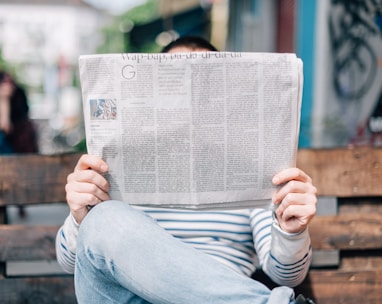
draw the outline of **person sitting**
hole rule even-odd
[[[201,303],[247,303],[295,303],[293,287],[301,283],[307,275],[312,255],[308,225],[316,211],[316,189],[308,175],[298,168],[288,168],[275,175],[272,180],[279,188],[271,198],[276,207],[275,211],[260,209],[223,210],[201,211],[135,207],[126,202],[111,200],[108,193],[110,186],[104,175],[108,170],[108,164],[98,157],[86,154],[81,156],[72,173],[68,175],[65,191],[70,213],[57,233],[56,248],[58,262],[68,273],[74,273],[76,295],[79,303]],[[183,52],[216,51],[210,43],[199,37],[182,37],[166,46],[165,52]],[[251,277],[255,269],[256,255],[264,272],[280,286],[271,290]]]

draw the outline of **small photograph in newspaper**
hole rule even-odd
[[[90,99],[89,102],[89,107],[90,111],[89,115],[91,120],[113,120],[117,119],[117,108],[116,101],[111,99]]]

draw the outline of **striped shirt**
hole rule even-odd
[[[252,209],[221,211],[203,211],[175,210],[138,207],[156,220],[158,224],[174,236],[186,243],[207,254],[240,273],[250,276],[255,270],[256,266],[261,266],[273,281],[281,285],[294,286],[300,283],[305,277],[309,268],[311,256],[310,239],[307,229],[300,234],[289,234],[282,231],[272,216],[272,211],[260,209]],[[56,244],[57,258],[64,270],[73,273],[74,269],[77,233],[79,227],[70,215],[57,234]]]

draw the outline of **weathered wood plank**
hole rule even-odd
[[[366,251],[355,251],[345,252],[342,254],[341,265],[341,270],[352,271],[357,271],[362,270],[360,271],[369,270],[382,269],[382,250]]]
[[[31,278],[24,278],[0,279],[0,303],[19,303],[42,304],[73,304],[77,303],[75,296],[73,278],[72,276],[65,276],[61,277],[53,277]]]
[[[361,303],[376,304],[382,303],[382,295],[381,291],[382,285],[382,267],[375,267],[380,264],[378,259],[372,259],[373,267],[350,269],[348,264],[346,268],[325,269],[319,270],[315,269],[311,269],[308,275],[302,284],[294,288],[296,295],[301,294],[314,300],[318,304],[326,304],[330,303],[341,304],[357,304]],[[268,278],[263,271],[259,270],[253,276],[254,279],[259,281],[271,288],[278,286]],[[357,258],[357,261],[362,265],[371,263],[367,258]],[[351,264],[355,261],[349,263]]]
[[[330,216],[323,216],[315,217],[310,224],[309,229],[313,248],[318,249],[323,249],[327,250],[332,249],[348,250],[367,249],[382,249],[382,214],[342,214],[344,215]]]
[[[343,148],[329,149],[301,149],[298,151],[297,166],[307,172],[312,178],[317,188],[320,195],[341,197],[350,196],[382,196],[382,187],[380,187],[380,182],[382,178],[382,149],[370,147],[360,147],[352,149]]]
[[[69,173],[73,171],[75,165],[80,155],[75,153],[52,155],[36,155],[32,154],[0,156],[0,206],[11,205],[33,204],[51,202],[65,202],[65,188],[66,178]]]
[[[55,250],[55,237],[58,230],[58,226],[34,226],[12,225],[0,225],[0,261],[32,260],[52,260],[56,259]]]
[[[294,289],[298,295],[300,293],[315,300],[317,304],[325,304],[329,303],[342,304],[357,304],[361,303],[376,304],[382,303],[382,295],[381,291],[382,285],[382,269],[376,269],[372,270],[345,271],[339,270],[311,270],[304,283]]]
[[[345,214],[334,216],[323,216],[315,217],[312,221],[309,228],[311,236],[312,246],[314,249],[325,250],[349,250],[382,249],[382,243],[381,239],[382,231],[382,214],[364,214]],[[54,244],[58,226],[34,226],[12,225],[0,225],[0,261],[13,260],[30,260],[55,259]]]

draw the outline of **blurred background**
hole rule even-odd
[[[8,71],[26,89],[30,110],[30,115],[37,127],[40,153],[49,154],[71,151],[85,151],[80,88],[78,73],[78,56],[82,54],[133,52],[158,52],[163,45],[179,36],[192,34],[205,37],[221,50],[233,51],[274,52],[294,52],[304,61],[304,86],[299,147],[333,147],[355,145],[382,146],[382,0],[171,0],[0,0],[0,69]]]

